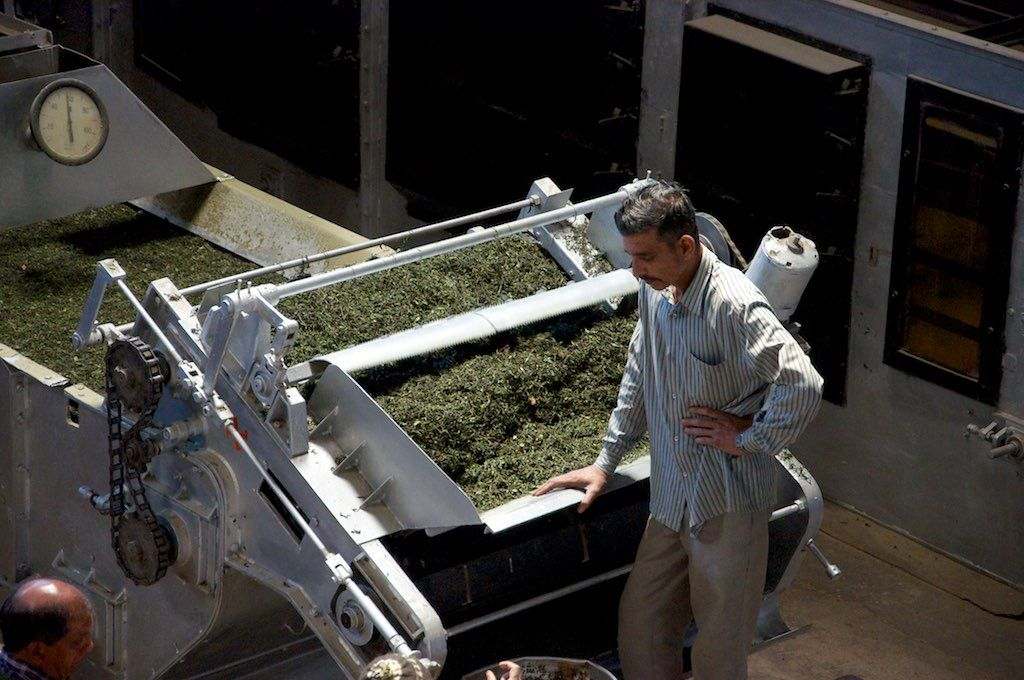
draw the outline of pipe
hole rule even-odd
[[[311,368],[314,363],[335,364],[352,373],[484,338],[522,326],[588,307],[607,299],[635,293],[639,287],[636,279],[629,270],[615,270],[589,279],[538,293],[531,296],[453,316],[346,348],[311,360],[309,369],[300,365],[289,370],[289,379],[308,379],[315,371]]]
[[[420,236],[482,220],[540,204],[540,197],[532,196],[527,199],[437,223],[427,225],[366,241],[283,262],[265,266],[257,269],[195,285],[183,289],[179,292],[185,296],[207,290],[224,284],[250,280],[257,277],[295,267],[305,267],[309,264],[410,238]]]
[[[806,501],[804,499],[800,499],[792,504],[776,510],[770,515],[769,521],[775,521],[806,509],[807,505]]]
[[[264,286],[262,292],[268,301],[275,304],[282,299],[367,275],[494,240],[530,229],[583,215],[599,209],[620,203],[631,195],[627,189],[618,192],[536,215],[512,221],[501,225],[424,245],[388,256],[327,272],[284,284]]]

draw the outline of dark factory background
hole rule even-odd
[[[857,515],[1015,586],[1024,584],[1024,507],[1019,500],[1024,467],[977,434],[994,433],[999,418],[1024,423],[1024,231],[1021,183],[1024,146],[1024,4],[1019,0],[440,0],[303,0],[0,0],[0,8],[54,31],[54,41],[101,60],[201,160],[310,214],[373,237],[525,198],[532,181],[547,175],[579,201],[611,191],[648,170],[684,183],[698,208],[719,218],[749,258],[768,228],[784,223],[815,241],[821,259],[795,317],[827,386],[821,412],[794,448],[829,500]]]

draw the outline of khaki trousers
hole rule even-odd
[[[687,528],[678,533],[650,517],[620,603],[618,639],[620,656],[625,680],[670,680],[684,676],[682,639],[691,619],[695,620],[699,630],[692,652],[693,680],[744,680],[747,676],[747,655],[755,634],[757,617],[762,600],[768,549],[768,512],[756,513],[729,513],[708,521],[695,538]]]

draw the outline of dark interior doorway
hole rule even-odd
[[[825,399],[844,404],[850,319],[850,301],[868,83],[868,66],[862,61],[721,15],[713,15],[687,23],[685,27],[677,154],[677,177],[689,190],[698,210],[712,213],[724,223],[745,255],[751,258],[767,229],[784,223],[815,241],[821,261],[795,316],[811,346],[812,360],[825,379]]]

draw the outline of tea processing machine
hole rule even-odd
[[[0,37],[0,108],[19,121],[59,83],[105,102],[104,147],[75,166],[55,161],[18,131],[4,130],[0,143],[9,153],[0,176],[14,177],[26,188],[0,209],[0,226],[8,227],[125,199],[264,266],[242,274],[180,289],[168,278],[153,280],[140,300],[127,284],[132,274],[113,260],[102,260],[73,339],[76,347],[105,346],[106,385],[102,396],[0,344],[0,592],[37,573],[64,578],[84,589],[96,609],[95,648],[80,678],[355,677],[371,658],[390,651],[442,665],[448,678],[514,653],[592,655],[614,646],[614,592],[628,573],[647,515],[649,459],[624,466],[588,513],[575,512],[581,493],[569,490],[519,499],[483,513],[353,378],[355,373],[589,307],[613,310],[638,290],[612,223],[615,210],[650,179],[639,179],[610,194],[577,203],[549,179],[538,180],[521,201],[378,239],[337,238],[342,231],[201,164],[101,65],[49,43],[47,34],[16,29]],[[278,308],[281,300],[414,262],[528,232],[574,280],[566,285],[289,365],[289,351],[303,329]],[[821,522],[822,496],[812,477],[788,451],[778,455],[778,500],[770,525],[770,557],[758,634],[762,643],[792,633],[780,616],[778,596],[793,580],[805,547],[835,575],[839,574],[812,542]],[[780,227],[769,233],[748,272],[783,315],[795,305],[817,261],[813,243]],[[710,215],[698,215],[703,240],[723,261],[746,267],[724,228]],[[102,315],[106,295],[125,296],[136,315],[129,323],[107,322]],[[163,164],[126,158],[139,149],[166,152]],[[441,238],[407,250],[389,249],[409,239]],[[513,212],[514,219],[495,226],[473,226]],[[132,134],[163,140],[157,148]]]
[[[44,536],[24,535],[31,570],[56,574],[80,584],[96,602],[100,628],[89,677],[231,677],[321,648],[344,677],[354,677],[373,656],[389,651],[418,656],[460,671],[486,662],[459,647],[501,623],[625,577],[645,523],[649,461],[645,458],[621,469],[598,504],[583,516],[572,511],[580,496],[575,490],[519,499],[481,515],[461,490],[354,380],[352,372],[508,330],[584,307],[615,304],[638,290],[629,271],[588,272],[585,254],[566,232],[589,232],[588,244],[610,240],[614,209],[650,180],[641,179],[609,195],[573,204],[550,180],[537,181],[525,200],[495,210],[520,210],[515,220],[281,283],[254,283],[251,279],[302,265],[293,259],[226,279],[180,289],[170,279],[157,279],[139,300],[125,283],[130,275],[113,260],[101,261],[74,340],[77,347],[106,344],[106,393],[102,398],[9,352],[0,375],[5,394],[16,395],[2,414],[4,441],[23,437],[32,454],[32,510],[45,512],[52,498],[78,490],[78,508]],[[577,262],[572,284],[290,365],[286,357],[301,328],[276,308],[282,299],[529,230],[560,260]],[[811,548],[821,517],[822,497],[810,474],[787,452],[779,456],[779,502],[771,523],[771,556],[759,636],[765,640],[789,633],[778,612],[778,594],[793,580],[803,547]],[[104,295],[124,295],[137,313],[133,322],[120,325],[99,322]],[[394,243],[410,232],[346,246],[303,259],[313,261]],[[701,216],[707,244],[730,262],[727,242],[710,217]],[[412,232],[440,232],[433,224]]]

